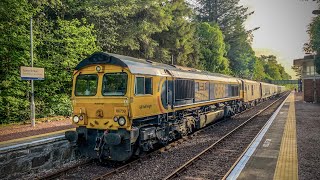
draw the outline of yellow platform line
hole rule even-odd
[[[281,144],[280,150],[276,167],[274,177],[275,180],[297,180],[298,178],[298,169],[297,148],[296,127],[295,105],[294,102],[294,96],[291,92],[289,100],[288,101],[290,102],[287,120],[286,122]]]
[[[37,138],[39,138],[49,136],[56,134],[64,133],[66,131],[71,130],[75,130],[75,128],[71,128],[69,129],[68,129],[57,131],[52,132],[44,134],[37,135],[25,137],[23,138],[14,139],[6,141],[0,142],[0,145],[9,144],[15,143],[23,141],[32,139]]]

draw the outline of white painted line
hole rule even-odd
[[[65,137],[65,135],[58,135],[60,136],[56,136],[43,139],[33,141],[19,144],[9,146],[1,148],[0,149],[0,153],[4,153],[1,151],[7,151],[13,149],[19,148],[32,146],[32,145],[41,143],[45,143],[55,141],[62,139],[66,138]]]
[[[271,139],[266,139],[264,143],[263,142],[263,147],[269,147],[270,143],[271,143]]]
[[[268,121],[261,132],[259,134],[243,156],[235,167],[231,172],[227,178],[227,180],[236,180],[244,168],[246,164],[256,149],[260,143],[265,134],[271,125],[275,118],[278,114],[280,110],[283,106],[284,104],[287,100],[290,95],[290,93],[287,97],[273,114]]]

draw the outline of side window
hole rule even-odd
[[[144,77],[136,77],[135,90],[135,94],[144,94],[144,89],[145,89],[144,85],[145,87],[144,82]]]
[[[153,94],[152,91],[152,78],[145,78],[145,94]]]
[[[148,77],[147,78],[143,77],[136,77],[135,86],[135,94],[137,95],[152,94],[152,78]]]

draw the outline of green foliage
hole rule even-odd
[[[263,55],[262,56],[256,59],[256,61],[254,73],[254,79],[257,80],[267,81],[274,80],[286,80],[291,79],[291,76],[285,72],[284,67],[280,64],[278,64],[276,57],[277,56],[271,55],[267,56]]]
[[[30,115],[30,82],[20,80],[19,66],[30,66],[30,18],[33,17],[34,51],[34,67],[45,67],[45,81],[35,81],[36,117],[63,115],[70,115],[71,111],[70,97],[71,93],[72,72],[77,63],[95,51],[106,51],[141,58],[145,58],[160,62],[171,63],[172,56],[174,64],[202,69],[207,71],[224,73],[246,78],[261,80],[276,79],[284,79],[289,77],[273,57],[264,57],[256,58],[251,47],[252,36],[251,31],[245,31],[244,22],[251,13],[247,13],[247,8],[239,5],[239,0],[199,0],[199,7],[196,12],[185,0],[100,0],[90,1],[74,0],[70,1],[52,0],[35,1],[27,0],[1,0],[0,5],[0,106],[0,123],[28,120]],[[317,22],[310,31],[317,40],[319,34]],[[318,47],[318,41],[312,41],[314,47]]]
[[[32,6],[26,1],[4,0],[0,2],[0,62],[0,114],[0,123],[5,123],[26,119],[29,115],[28,109],[29,103],[28,104],[29,96],[28,91],[30,90],[28,82],[20,80],[20,66],[25,66],[30,63],[29,48],[29,30],[28,26],[33,10]]]
[[[248,16],[252,14],[247,12],[248,8],[244,7],[239,4],[239,0],[198,0],[199,5],[198,10],[199,14],[198,19],[203,22],[217,23],[225,36],[224,40],[227,47],[227,57],[230,62],[230,68],[234,76],[251,79],[253,75],[253,67],[255,59],[255,55],[250,43],[251,37],[251,31],[247,32],[244,27],[244,23]]]
[[[310,41],[307,45],[306,49],[310,52],[316,52],[318,55],[315,60],[316,70],[317,73],[320,74],[320,56],[319,58],[320,50],[320,16],[318,16],[314,18],[309,26],[308,32],[310,37]]]
[[[198,26],[198,31],[197,31],[200,47],[200,59],[203,64],[203,65],[207,71],[215,72],[220,73],[229,74],[230,72],[228,59],[223,56],[226,54],[226,50],[225,46],[224,39],[222,32],[217,24],[212,25],[212,26],[208,23],[200,23]]]
[[[193,11],[184,0],[171,1],[168,5],[171,14],[172,22],[169,24],[168,29],[154,35],[153,37],[159,45],[155,50],[154,60],[159,60],[165,63],[171,63],[171,58],[173,58],[174,64],[184,66],[195,67],[199,65],[197,53],[198,53],[198,50],[196,38],[196,27],[195,23],[191,22],[190,20],[193,15]]]
[[[38,103],[44,105],[44,107],[38,105],[38,108],[43,109],[44,114],[40,109],[38,116],[44,116],[48,113],[56,115],[69,115],[71,111],[71,103],[60,103],[64,101],[65,101],[65,96],[71,94],[71,89],[72,85],[71,81],[72,77],[72,71],[79,62],[86,57],[94,52],[99,50],[95,45],[96,38],[94,35],[93,25],[87,24],[85,19],[77,20],[79,19],[67,20],[63,20],[58,17],[56,21],[49,22],[44,19],[41,24],[35,28],[38,32],[35,36],[35,50],[36,60],[35,65],[41,67],[45,67],[45,80],[43,81],[36,82],[36,101],[44,101],[44,103]],[[57,99],[62,100],[61,102],[57,101]],[[58,106],[61,109],[57,109]]]
[[[36,111],[37,117],[41,117],[51,115],[70,115],[71,111],[70,97],[71,89],[72,70],[79,61],[95,51],[99,50],[95,43],[96,39],[94,34],[93,25],[87,24],[85,19],[80,19],[64,20],[58,15],[52,12],[61,10],[62,6],[54,4],[55,1],[49,3],[44,1],[42,4],[32,4],[27,1],[1,1],[0,16],[1,14],[0,39],[1,46],[0,53],[1,62],[0,73],[0,95],[1,99],[0,104],[0,123],[28,120],[30,115],[29,101],[30,97],[30,83],[20,79],[20,66],[30,66],[30,18],[33,17],[34,51],[34,66],[45,68],[45,81],[35,81],[35,95]],[[41,11],[46,14],[39,13]]]
[[[237,24],[236,24],[234,33],[230,37],[226,37],[226,43],[228,43],[229,47],[229,48],[227,56],[230,60],[230,64],[233,74],[234,75],[239,77],[244,78],[252,79],[253,71],[253,66],[255,59],[255,54],[249,42],[248,35],[243,25],[239,19]]]
[[[264,67],[264,63],[262,59],[260,58],[255,58],[254,68],[252,69],[254,69],[253,74],[253,79],[258,81],[262,81],[265,80],[266,76],[265,70]]]

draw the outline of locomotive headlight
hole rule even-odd
[[[117,122],[118,120],[119,119],[115,116],[113,120],[115,121],[113,122]]]
[[[79,122],[79,118],[76,114],[73,118],[73,120],[76,124],[77,123]]]
[[[126,122],[126,119],[124,117],[120,117],[118,120],[118,124],[121,126],[124,126]]]

